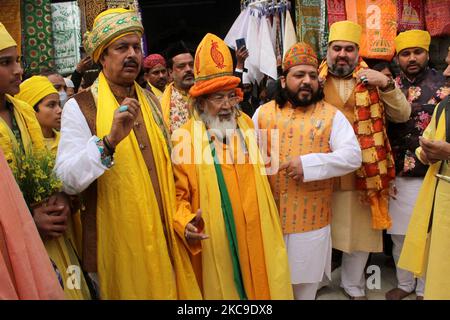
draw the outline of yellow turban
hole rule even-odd
[[[213,34],[208,33],[199,44],[196,51],[194,63],[194,69],[195,83],[191,88],[189,92],[192,97],[197,97],[202,95],[224,90],[230,90],[237,87],[241,80],[237,77],[233,76],[233,63],[230,51],[224,41]],[[238,89],[238,94],[241,95],[241,93]]]
[[[14,97],[27,103],[32,107],[33,107],[40,101],[47,96],[54,93],[58,94],[57,90],[54,88],[53,84],[49,81],[47,77],[41,76],[33,76],[20,84],[20,92]]]
[[[17,45],[15,41],[6,29],[4,25],[0,22],[0,51]]]
[[[139,20],[137,13],[133,10],[129,10],[121,8],[116,9],[109,9],[101,13],[95,18],[91,32],[87,32],[84,38],[84,46],[88,54],[93,58],[94,62],[98,62],[101,54],[106,47],[113,42],[122,37],[136,32],[141,37],[144,31],[144,30],[142,25]]]
[[[409,48],[419,47],[429,51],[429,46],[431,41],[431,37],[429,32],[421,30],[407,30],[409,31],[402,32],[395,38],[395,42],[396,50],[397,54],[404,49]]]
[[[351,21],[340,21],[334,23],[330,26],[330,30],[328,42],[329,44],[333,41],[347,41],[356,43],[359,47],[361,38],[362,28],[360,25]]]

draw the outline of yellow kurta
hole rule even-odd
[[[44,136],[44,143],[47,149],[48,150],[56,157],[58,146],[60,139],[60,132],[55,130],[53,130],[54,134],[55,134],[54,137],[50,138],[45,138]]]
[[[264,236],[265,228],[261,220],[261,215],[270,213],[260,211],[254,170],[253,165],[249,163],[249,156],[245,154],[240,143],[236,143],[233,147],[225,145],[219,142],[215,142],[215,146],[222,170],[232,206],[237,236],[239,261],[246,295],[250,299],[292,299],[289,276],[284,276],[277,279],[279,283],[275,284],[267,263],[274,253],[268,253],[264,243],[268,240]],[[210,257],[210,246],[213,245],[215,250],[229,262],[231,258],[227,242],[223,243],[218,243],[214,236],[190,248],[199,281],[202,285],[204,299],[235,299],[239,298],[232,279],[233,277],[232,270],[223,266],[218,266],[220,275],[218,279],[212,279],[205,268],[205,255]],[[176,183],[178,208],[174,226],[176,231],[183,237],[186,225],[193,217],[198,208],[205,209],[201,204],[202,198],[197,165],[192,162],[188,163],[175,163],[174,168]],[[281,229],[275,228],[278,232],[279,243],[275,243],[283,253],[277,261],[281,274],[288,274],[287,257],[281,235]],[[211,235],[213,224],[221,225],[219,220],[210,221],[211,217],[207,216],[207,212],[202,212],[205,220],[205,233]],[[181,129],[192,129],[192,120]],[[229,281],[221,286],[214,281]],[[251,121],[247,116],[245,120],[252,127]],[[225,156],[232,162],[225,163]],[[193,157],[194,151],[193,147],[190,151]],[[198,254],[201,248],[203,254]],[[222,286],[222,290],[217,289]]]
[[[68,218],[67,230],[63,236],[43,241],[49,256],[58,269],[63,281],[65,295],[67,299],[90,299],[90,294],[79,263],[73,244],[70,239],[74,239],[72,221]],[[27,104],[22,101],[7,96],[7,100],[14,104],[14,115],[20,130],[25,150],[28,150],[28,146],[32,144],[34,153],[44,149],[44,139],[38,122],[35,115],[35,111]],[[0,117],[0,147],[8,154],[8,158],[12,159],[12,152],[13,145],[17,143],[11,130],[4,121]],[[75,281],[70,285],[71,279]]]
[[[438,172],[441,162],[437,162],[429,167],[418,196],[417,201],[409,225],[398,266],[414,273],[418,277],[425,276],[425,299],[450,299],[450,255],[450,217],[449,213],[450,203],[450,183],[437,179],[434,175]],[[432,140],[445,140],[445,110],[440,117],[437,131],[435,125],[436,108],[430,123],[422,135],[426,138]],[[442,165],[442,174],[450,176],[450,169],[446,160]],[[434,203],[431,230],[428,234],[429,222],[433,205]],[[419,157],[421,148],[419,147],[416,153]]]
[[[157,108],[136,82],[135,87],[144,123],[139,124],[146,127],[155,163],[162,200],[163,212],[160,212],[150,176],[134,131],[120,142],[114,155],[116,164],[97,179],[97,242],[98,272],[101,288],[100,293],[102,299],[201,299],[200,291],[187,253],[180,238],[173,232],[172,217],[175,211],[175,188],[168,147],[164,138]],[[100,73],[98,80],[91,86],[92,92],[98,92],[97,100],[97,135],[103,136],[109,133],[115,111],[119,106],[104,75]],[[160,215],[164,216],[164,225]]]

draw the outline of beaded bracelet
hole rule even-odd
[[[114,161],[113,156],[112,154],[107,154],[107,152],[105,152],[105,145],[103,140],[97,137],[96,136],[95,142],[100,153],[102,166],[103,165],[109,169],[110,168],[114,165]]]

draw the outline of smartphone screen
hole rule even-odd
[[[236,39],[236,48],[238,51],[241,47],[245,47],[246,46],[245,39],[246,38],[239,38],[241,39]]]

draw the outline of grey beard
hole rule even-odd
[[[222,122],[218,116],[212,116],[206,111],[200,114],[200,116],[205,124],[208,130],[210,130],[218,139],[222,140],[233,133],[234,133],[237,127],[236,113],[233,109],[233,113],[230,120],[223,120]]]

